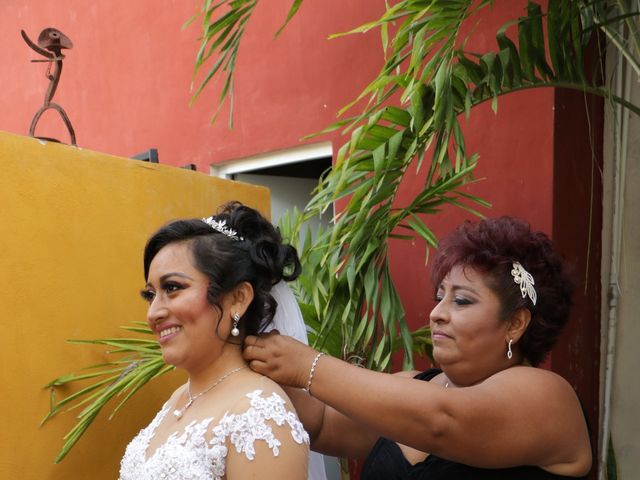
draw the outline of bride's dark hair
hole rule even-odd
[[[254,293],[253,300],[240,321],[240,326],[245,335],[252,335],[262,332],[272,321],[277,304],[270,293],[272,286],[281,280],[292,281],[300,274],[301,266],[295,247],[283,243],[279,231],[256,210],[235,201],[224,204],[211,220],[218,222],[225,221],[225,227],[236,232],[235,238],[217,230],[201,219],[190,219],[173,221],[164,226],[151,236],[144,249],[144,274],[147,281],[151,261],[163,247],[176,242],[186,242],[191,248],[195,267],[209,278],[208,301],[222,312],[219,302],[220,296],[231,291],[234,287],[243,282],[251,283]]]

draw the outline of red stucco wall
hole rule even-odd
[[[271,0],[259,3],[254,19],[249,23],[237,66],[235,129],[228,130],[225,115],[213,128],[209,124],[216,96],[213,90],[206,92],[192,108],[188,107],[194,60],[198,47],[199,25],[193,24],[182,31],[182,24],[196,12],[199,5],[196,0],[150,0],[95,2],[80,0],[43,0],[36,2],[23,0],[3,5],[0,21],[4,42],[0,55],[0,130],[26,134],[33,114],[41,105],[48,82],[44,76],[45,66],[28,62],[37,56],[19,36],[23,27],[34,41],[43,28],[53,26],[68,35],[75,44],[65,60],[61,81],[55,100],[65,108],[75,128],[80,146],[123,156],[129,156],[151,147],[158,147],[161,163],[177,164],[196,163],[199,170],[208,171],[209,163],[295,146],[302,136],[325,127],[333,121],[337,110],[355,96],[381,64],[381,44],[377,33],[327,41],[328,34],[349,29],[380,14],[385,6],[382,0],[347,2],[340,0],[307,1],[282,35],[274,39],[275,33],[285,19],[291,0]],[[48,111],[36,133],[68,140],[60,119]]]

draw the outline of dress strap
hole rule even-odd
[[[442,370],[438,368],[431,368],[414,376],[415,379],[423,380],[425,381],[429,381],[439,374],[442,373]]]

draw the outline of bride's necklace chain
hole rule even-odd
[[[199,398],[214,388],[227,378],[233,374],[247,367],[246,364],[245,366],[239,367],[228,372],[217,380],[217,381],[207,388],[194,396],[192,395],[191,390],[190,381],[188,381],[187,388],[188,401],[183,408],[174,410],[173,415],[177,420],[181,419],[185,411]]]

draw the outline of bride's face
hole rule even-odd
[[[150,328],[156,335],[160,344],[165,362],[189,371],[204,368],[219,357],[225,344],[223,339],[228,337],[231,322],[227,296],[222,296],[219,300],[220,309],[208,302],[207,295],[209,281],[207,276],[194,267],[191,246],[188,242],[168,244],[160,250],[151,262],[146,286],[142,293],[149,304],[147,319]]]

